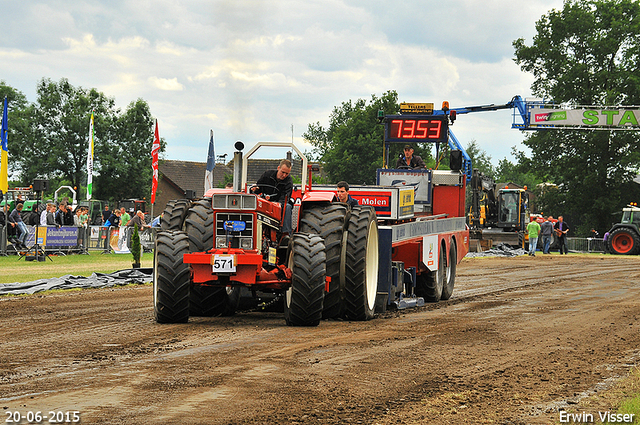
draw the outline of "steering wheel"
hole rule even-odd
[[[257,185],[253,185],[252,188],[253,189],[254,187],[262,189],[267,188],[273,188],[275,193],[269,194],[262,193],[258,194],[261,197],[265,199],[267,195],[271,196],[277,193],[278,190],[276,186],[271,185],[267,184],[263,184],[259,185],[255,184]]]

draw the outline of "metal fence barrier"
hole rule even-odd
[[[567,237],[567,247],[570,251],[581,252],[596,252],[605,253],[605,245],[603,239],[587,238],[571,238]]]
[[[71,226],[27,226],[28,234],[26,241],[27,248],[31,249],[36,243],[36,228],[38,232],[37,242],[41,249],[50,254],[86,254],[90,250],[100,250],[106,253],[127,253],[131,245],[132,227],[117,227],[91,226],[87,228]],[[10,235],[7,227],[0,226],[0,255],[4,256],[17,253],[12,243],[15,238],[14,232]],[[141,245],[145,253],[154,250],[156,228],[146,228],[139,232]]]

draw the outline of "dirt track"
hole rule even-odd
[[[9,412],[43,412],[47,424],[49,411],[79,411],[82,424],[237,424],[241,423],[368,424],[531,424],[559,422],[558,409],[592,412],[599,424],[597,412],[611,409],[589,397],[596,391],[602,391],[640,361],[640,257],[584,256],[553,256],[465,259],[459,267],[455,293],[450,301],[412,310],[390,312],[369,322],[324,321],[316,328],[287,328],[281,313],[244,312],[229,318],[194,318],[184,325],[157,325],[153,320],[151,286],[72,292],[0,299],[0,401],[6,422]]]

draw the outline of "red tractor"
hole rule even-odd
[[[425,300],[433,302],[452,297],[456,266],[469,250],[469,231],[464,219],[465,179],[461,171],[411,170],[378,170],[379,186],[352,187],[351,194],[361,205],[352,208],[335,200],[335,187],[312,188],[310,172],[306,158],[292,143],[262,142],[247,153],[247,159],[259,146],[278,146],[293,148],[302,159],[302,184],[294,189],[293,235],[282,235],[283,206],[251,193],[246,183],[246,161],[243,166],[242,147],[236,146],[233,189],[212,189],[199,201],[179,200],[167,204],[156,240],[154,263],[154,307],[156,321],[160,323],[187,322],[190,316],[210,316],[233,315],[239,305],[241,295],[267,293],[283,300],[285,321],[291,326],[317,326],[322,318],[344,318],[350,320],[369,320],[389,306],[401,308],[423,305]],[[404,178],[418,178],[420,184],[404,184]],[[421,200],[419,212],[414,209],[415,193]]]
[[[366,320],[373,317],[377,292],[378,254],[377,224],[375,210],[367,205],[349,210],[345,204],[333,203],[334,193],[327,191],[312,192],[303,186],[305,192],[294,228],[299,229],[290,238],[281,234],[282,206],[255,195],[227,189],[212,189],[201,201],[180,200],[170,203],[164,213],[162,228],[157,237],[154,264],[154,301],[156,321],[163,323],[186,322],[190,316],[232,315],[238,307],[242,288],[274,294],[284,299],[285,320],[289,325],[316,326],[322,318],[343,316],[353,320]]]

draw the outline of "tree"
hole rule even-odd
[[[44,78],[37,84],[37,98],[35,103],[28,104],[25,97],[18,105],[22,108],[14,112],[22,119],[11,122],[12,135],[11,146],[20,146],[20,149],[11,149],[16,170],[20,170],[20,179],[25,186],[37,178],[45,178],[58,182],[62,181],[77,188],[79,199],[86,194],[78,188],[87,182],[86,164],[89,145],[89,125],[92,111],[94,115],[94,197],[109,200],[146,197],[150,194],[151,171],[151,147],[153,139],[152,119],[148,104],[140,99],[131,103],[123,114],[115,105],[115,100],[96,90],[73,86],[64,78],[57,82]],[[165,145],[161,140],[161,153]]]
[[[379,98],[374,95],[369,103],[362,99],[358,99],[355,103],[351,101],[343,102],[341,106],[334,108],[329,120],[329,127],[325,128],[319,123],[309,124],[307,132],[302,136],[314,146],[314,153],[318,159],[324,162],[324,168],[330,180],[336,182],[344,180],[352,184],[374,184],[376,179],[376,169],[383,167],[384,145],[384,127],[377,121],[377,114],[379,110],[383,110],[385,114],[397,114],[399,109],[396,91],[388,91]],[[394,146],[390,156],[391,166],[395,166],[395,159],[402,150],[402,146]],[[423,155],[418,147],[414,147],[416,154]]]
[[[153,126],[154,121],[147,103],[141,99],[130,103],[124,113],[117,116],[110,131],[103,135],[98,141],[94,150],[97,164],[97,175],[94,180],[96,188],[96,197],[100,199],[120,200],[132,198],[142,199],[150,197],[152,175],[151,154],[154,135]],[[161,138],[161,153],[165,150],[166,142]]]
[[[495,169],[491,161],[491,157],[483,150],[479,147],[476,140],[471,140],[465,149],[471,160],[473,168],[478,170],[488,177],[494,178],[495,174]]]
[[[640,4],[633,0],[566,0],[562,10],[552,10],[536,23],[537,34],[531,46],[527,46],[522,38],[513,42],[517,62],[524,71],[531,72],[535,78],[532,88],[535,95],[554,99],[556,103],[568,103],[576,105],[637,105],[640,101]],[[544,180],[558,184],[557,200],[563,207],[562,213],[573,225],[574,234],[586,236],[592,227],[605,232],[610,226],[612,215],[628,202],[622,189],[636,176],[640,167],[640,136],[637,132],[625,131],[612,132],[600,131],[553,130],[536,132],[523,141],[532,151],[531,170]]]

